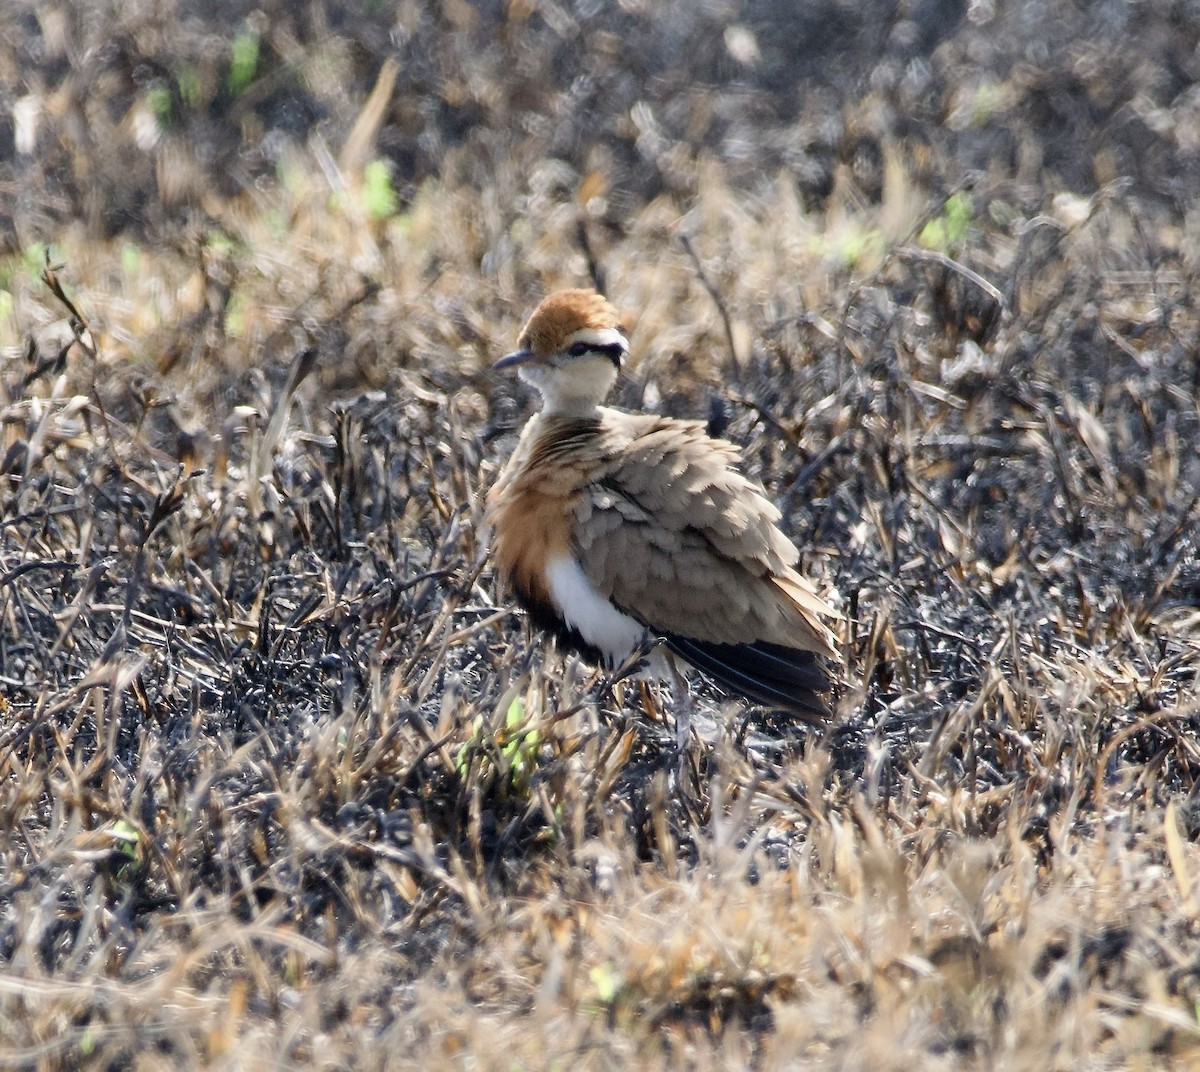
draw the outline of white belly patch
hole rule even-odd
[[[625,661],[642,639],[644,628],[639,622],[622,612],[600,594],[586,577],[576,559],[570,556],[561,556],[548,561],[546,572],[551,596],[568,625],[575,629],[586,641],[602,651],[614,666]]]

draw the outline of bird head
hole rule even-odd
[[[518,338],[518,350],[500,359],[493,367],[497,369],[517,368],[519,376],[538,390],[543,399],[543,411],[548,414],[588,415],[600,404],[613,386],[622,362],[628,351],[628,345],[618,311],[596,291],[579,289],[558,292],[545,298],[533,312]]]

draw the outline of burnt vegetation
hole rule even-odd
[[[1167,1068],[1197,1057],[1200,672],[1200,312],[1197,308],[1200,24],[1188,3],[466,4],[72,4],[19,2],[0,11],[0,419],[0,1063],[6,1067],[461,1067]],[[547,289],[594,283],[637,317],[618,404],[702,419],[740,444],[805,552],[808,575],[840,593],[847,669],[830,726],[817,730],[695,685],[697,731],[678,764],[668,697],[554,655],[494,593],[481,502],[532,401],[486,371]]]

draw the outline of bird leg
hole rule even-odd
[[[675,714],[676,729],[675,748],[678,760],[678,773],[681,779],[686,755],[686,748],[691,734],[693,719],[693,711],[691,695],[687,680],[679,669],[678,665],[671,652],[666,652],[665,657],[672,676],[672,697]]]
[[[647,633],[620,665],[614,667],[610,680],[614,684],[637,673],[644,669],[652,653],[659,644],[659,638]]]
[[[613,668],[611,673],[599,672],[601,683],[600,697],[602,703],[605,696],[611,698],[618,712],[624,708],[625,700],[625,681],[635,675],[645,663],[649,647],[644,643],[634,649],[620,665]],[[644,685],[639,681],[640,689],[644,704],[645,698]]]
[[[603,682],[602,693],[612,697],[619,709],[624,707],[626,681],[635,688],[642,712],[646,716],[642,726],[667,727],[667,712],[654,682],[646,678],[645,673],[649,668],[654,674],[661,676],[664,666],[660,639],[648,631],[641,641],[619,666],[615,667]],[[652,735],[661,748],[664,742],[661,734],[656,732]]]

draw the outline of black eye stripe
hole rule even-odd
[[[580,341],[572,344],[567,353],[573,357],[582,357],[589,353],[596,353],[608,357],[618,368],[625,353],[625,348],[621,343],[597,344]]]

